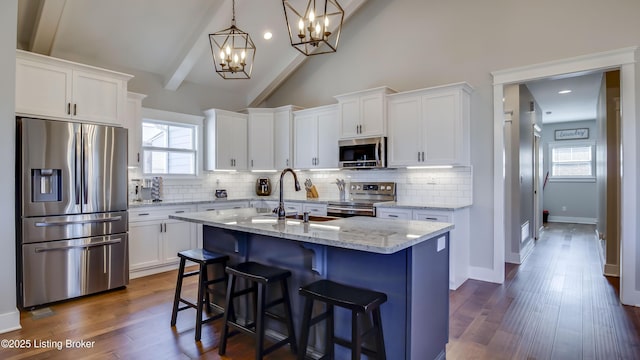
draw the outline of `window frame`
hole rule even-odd
[[[549,179],[550,182],[595,182],[597,177],[596,158],[596,143],[593,141],[571,141],[569,142],[565,141],[563,142],[553,142],[548,144],[548,149],[549,159],[548,163]],[[553,150],[559,148],[567,148],[588,147],[590,148],[591,154],[590,167],[591,165],[592,175],[576,175],[572,176],[568,175],[553,175],[553,167],[555,162],[553,160]]]
[[[196,179],[202,176],[202,160],[203,156],[202,151],[203,147],[202,142],[202,128],[204,117],[186,114],[146,108],[142,109],[140,134],[142,163],[140,168],[143,176],[149,177],[152,176],[159,176],[169,179]],[[143,126],[144,122],[182,127],[190,127],[193,129],[192,140],[194,146],[193,150],[165,147],[145,146],[143,140]],[[154,173],[145,172],[144,161],[145,151],[161,151],[167,153],[173,152],[176,153],[194,153],[194,174],[188,174]]]

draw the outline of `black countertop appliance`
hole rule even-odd
[[[269,196],[271,193],[271,183],[269,178],[258,178],[256,182],[256,194],[259,196]]]

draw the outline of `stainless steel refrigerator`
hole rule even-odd
[[[16,201],[17,211],[17,282],[18,306],[28,308],[124,286],[128,283],[127,184],[127,129],[117,127],[17,117]]]

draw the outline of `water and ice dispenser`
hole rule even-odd
[[[54,202],[62,200],[62,173],[61,169],[32,169],[31,176],[32,202]]]

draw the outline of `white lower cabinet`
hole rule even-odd
[[[196,226],[192,223],[169,219],[169,215],[195,211],[195,206],[186,207],[138,208],[129,211],[129,260],[130,278],[136,278],[170,270],[177,268],[178,262],[177,252],[184,250],[196,248]]]
[[[307,212],[311,215],[322,216],[326,216],[327,214],[327,204],[318,204],[304,203],[302,207],[302,211],[303,213]]]
[[[412,218],[412,212],[410,209],[392,208],[384,208],[376,210],[376,216],[380,218],[392,219],[411,220]]]
[[[453,210],[409,209],[411,208],[377,208],[377,217],[381,218],[394,219],[445,222],[454,224],[454,229],[450,231],[450,264],[449,285],[450,289],[455,290],[460,286],[468,279],[469,267],[469,251],[470,243],[469,220],[469,209],[465,208]]]

